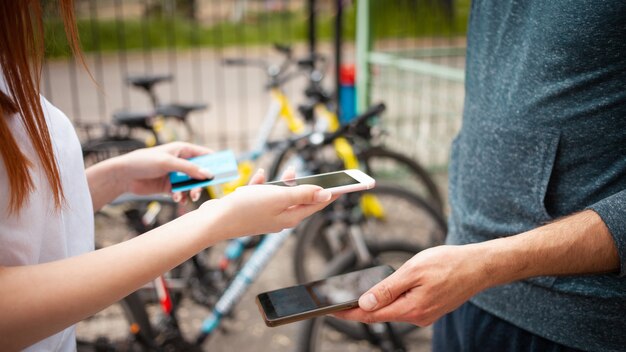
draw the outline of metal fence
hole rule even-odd
[[[253,138],[269,102],[264,73],[256,68],[227,68],[222,65],[223,59],[229,57],[260,57],[279,62],[281,57],[272,50],[271,43],[293,44],[297,56],[310,50],[311,9],[315,10],[316,50],[333,58],[336,54],[332,44],[333,30],[338,8],[343,9],[343,62],[356,62],[359,54],[355,48],[357,3],[368,2],[374,12],[369,15],[371,49],[366,60],[372,69],[368,92],[372,100],[385,100],[390,110],[385,117],[390,133],[390,143],[432,166],[444,165],[447,160],[447,147],[458,126],[463,98],[462,80],[446,78],[436,71],[444,67],[462,70],[464,40],[463,31],[452,27],[464,27],[468,1],[432,0],[325,0],[76,0],[78,24],[86,60],[95,82],[69,57],[55,9],[48,9],[46,24],[47,59],[44,66],[43,93],[76,122],[108,122],[116,110],[148,111],[151,107],[148,96],[126,84],[125,76],[142,74],[172,74],[175,80],[156,89],[163,102],[204,102],[210,105],[209,110],[192,116],[192,123],[201,138],[198,142],[217,148],[246,149]],[[284,87],[295,103],[302,101],[303,80],[295,80]],[[329,73],[328,87],[335,87],[333,75]]]

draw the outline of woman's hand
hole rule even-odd
[[[333,199],[330,192],[317,186],[307,185],[292,187],[285,187],[269,185],[250,185],[240,187],[230,194],[223,198],[206,202],[200,207],[199,211],[211,212],[216,211],[220,214],[220,224],[227,237],[278,232],[286,228],[295,227],[300,221],[331,203]]]
[[[137,150],[120,157],[118,161],[123,165],[117,175],[118,179],[126,183],[126,191],[140,195],[160,193],[167,193],[171,191],[171,186],[168,176],[169,172],[178,171],[183,172],[196,179],[206,179],[212,177],[210,170],[204,170],[186,159],[210,153],[210,149],[197,145],[181,142],[176,142],[154,147]],[[198,188],[190,191],[191,200],[197,200],[202,189]],[[176,201],[182,198],[180,193],[172,195]]]
[[[252,176],[249,182],[249,185],[257,185],[262,184],[266,182],[266,178],[264,169],[258,169],[256,173]],[[283,181],[290,180],[296,178],[296,174],[295,169],[291,166],[289,166],[283,173],[281,176],[281,180]]]
[[[210,153],[210,149],[192,144],[181,142],[175,142],[155,147],[137,150],[127,154],[103,161],[87,169],[86,173],[94,209],[96,211],[116,198],[123,193],[129,192],[140,195],[167,193],[171,191],[171,185],[167,174],[174,171],[180,171],[198,179],[206,179],[212,177],[209,170],[202,170],[196,165],[186,159]],[[189,191],[191,199],[196,200],[200,197],[201,188]],[[173,199],[180,202],[183,196],[179,193],[174,193]]]
[[[268,185],[262,185],[266,181],[264,170],[260,169],[252,177],[248,186],[241,187],[222,199],[209,201],[202,205],[199,211],[212,212],[220,212],[220,223],[223,227],[227,237],[278,232],[283,229],[294,227],[306,217],[323,208],[339,197],[332,196],[330,192],[318,186],[308,185],[293,187],[288,187]],[[283,180],[295,178],[295,171],[291,167],[281,175]]]

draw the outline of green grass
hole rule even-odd
[[[243,23],[224,22],[211,26],[199,26],[184,18],[170,19],[157,18],[122,20],[124,21],[80,19],[77,23],[83,52],[99,51],[110,52],[121,50],[137,50],[145,48],[157,48],[224,47],[229,46],[267,44],[278,42],[287,43],[306,41],[307,29],[306,15],[302,12],[266,14],[268,13],[248,14]],[[417,7],[411,5],[414,1],[394,0],[395,6],[389,5],[392,1],[374,1],[372,7],[372,31],[374,39],[387,38],[414,38],[428,36],[464,35],[469,9],[469,0],[457,0],[455,7],[455,15],[451,21],[428,2]],[[51,57],[68,57],[70,52],[65,39],[63,24],[60,19],[50,18],[45,21],[46,45],[46,56]],[[320,41],[332,39],[334,20],[330,14],[319,14],[318,34]],[[346,9],[343,31],[344,38],[348,41],[355,40],[356,11],[354,6]]]

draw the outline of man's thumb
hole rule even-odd
[[[377,310],[390,304],[398,298],[403,293],[408,289],[407,282],[403,282],[402,277],[396,272],[374,286],[359,298],[359,307],[366,311],[370,311]]]

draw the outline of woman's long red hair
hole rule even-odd
[[[44,49],[43,18],[41,0],[18,0],[14,1],[0,1],[0,66],[8,87],[8,95],[0,92],[0,151],[9,179],[10,193],[9,212],[17,213],[24,205],[26,200],[35,187],[30,171],[34,161],[28,159],[20,149],[9,127],[9,119],[20,119],[32,144],[52,191],[57,208],[61,207],[64,201],[63,191],[58,166],[54,155],[48,127],[45,120],[40,100],[40,83]],[[73,8],[73,0],[59,0],[60,9],[65,26],[67,38],[74,54],[82,60]]]

